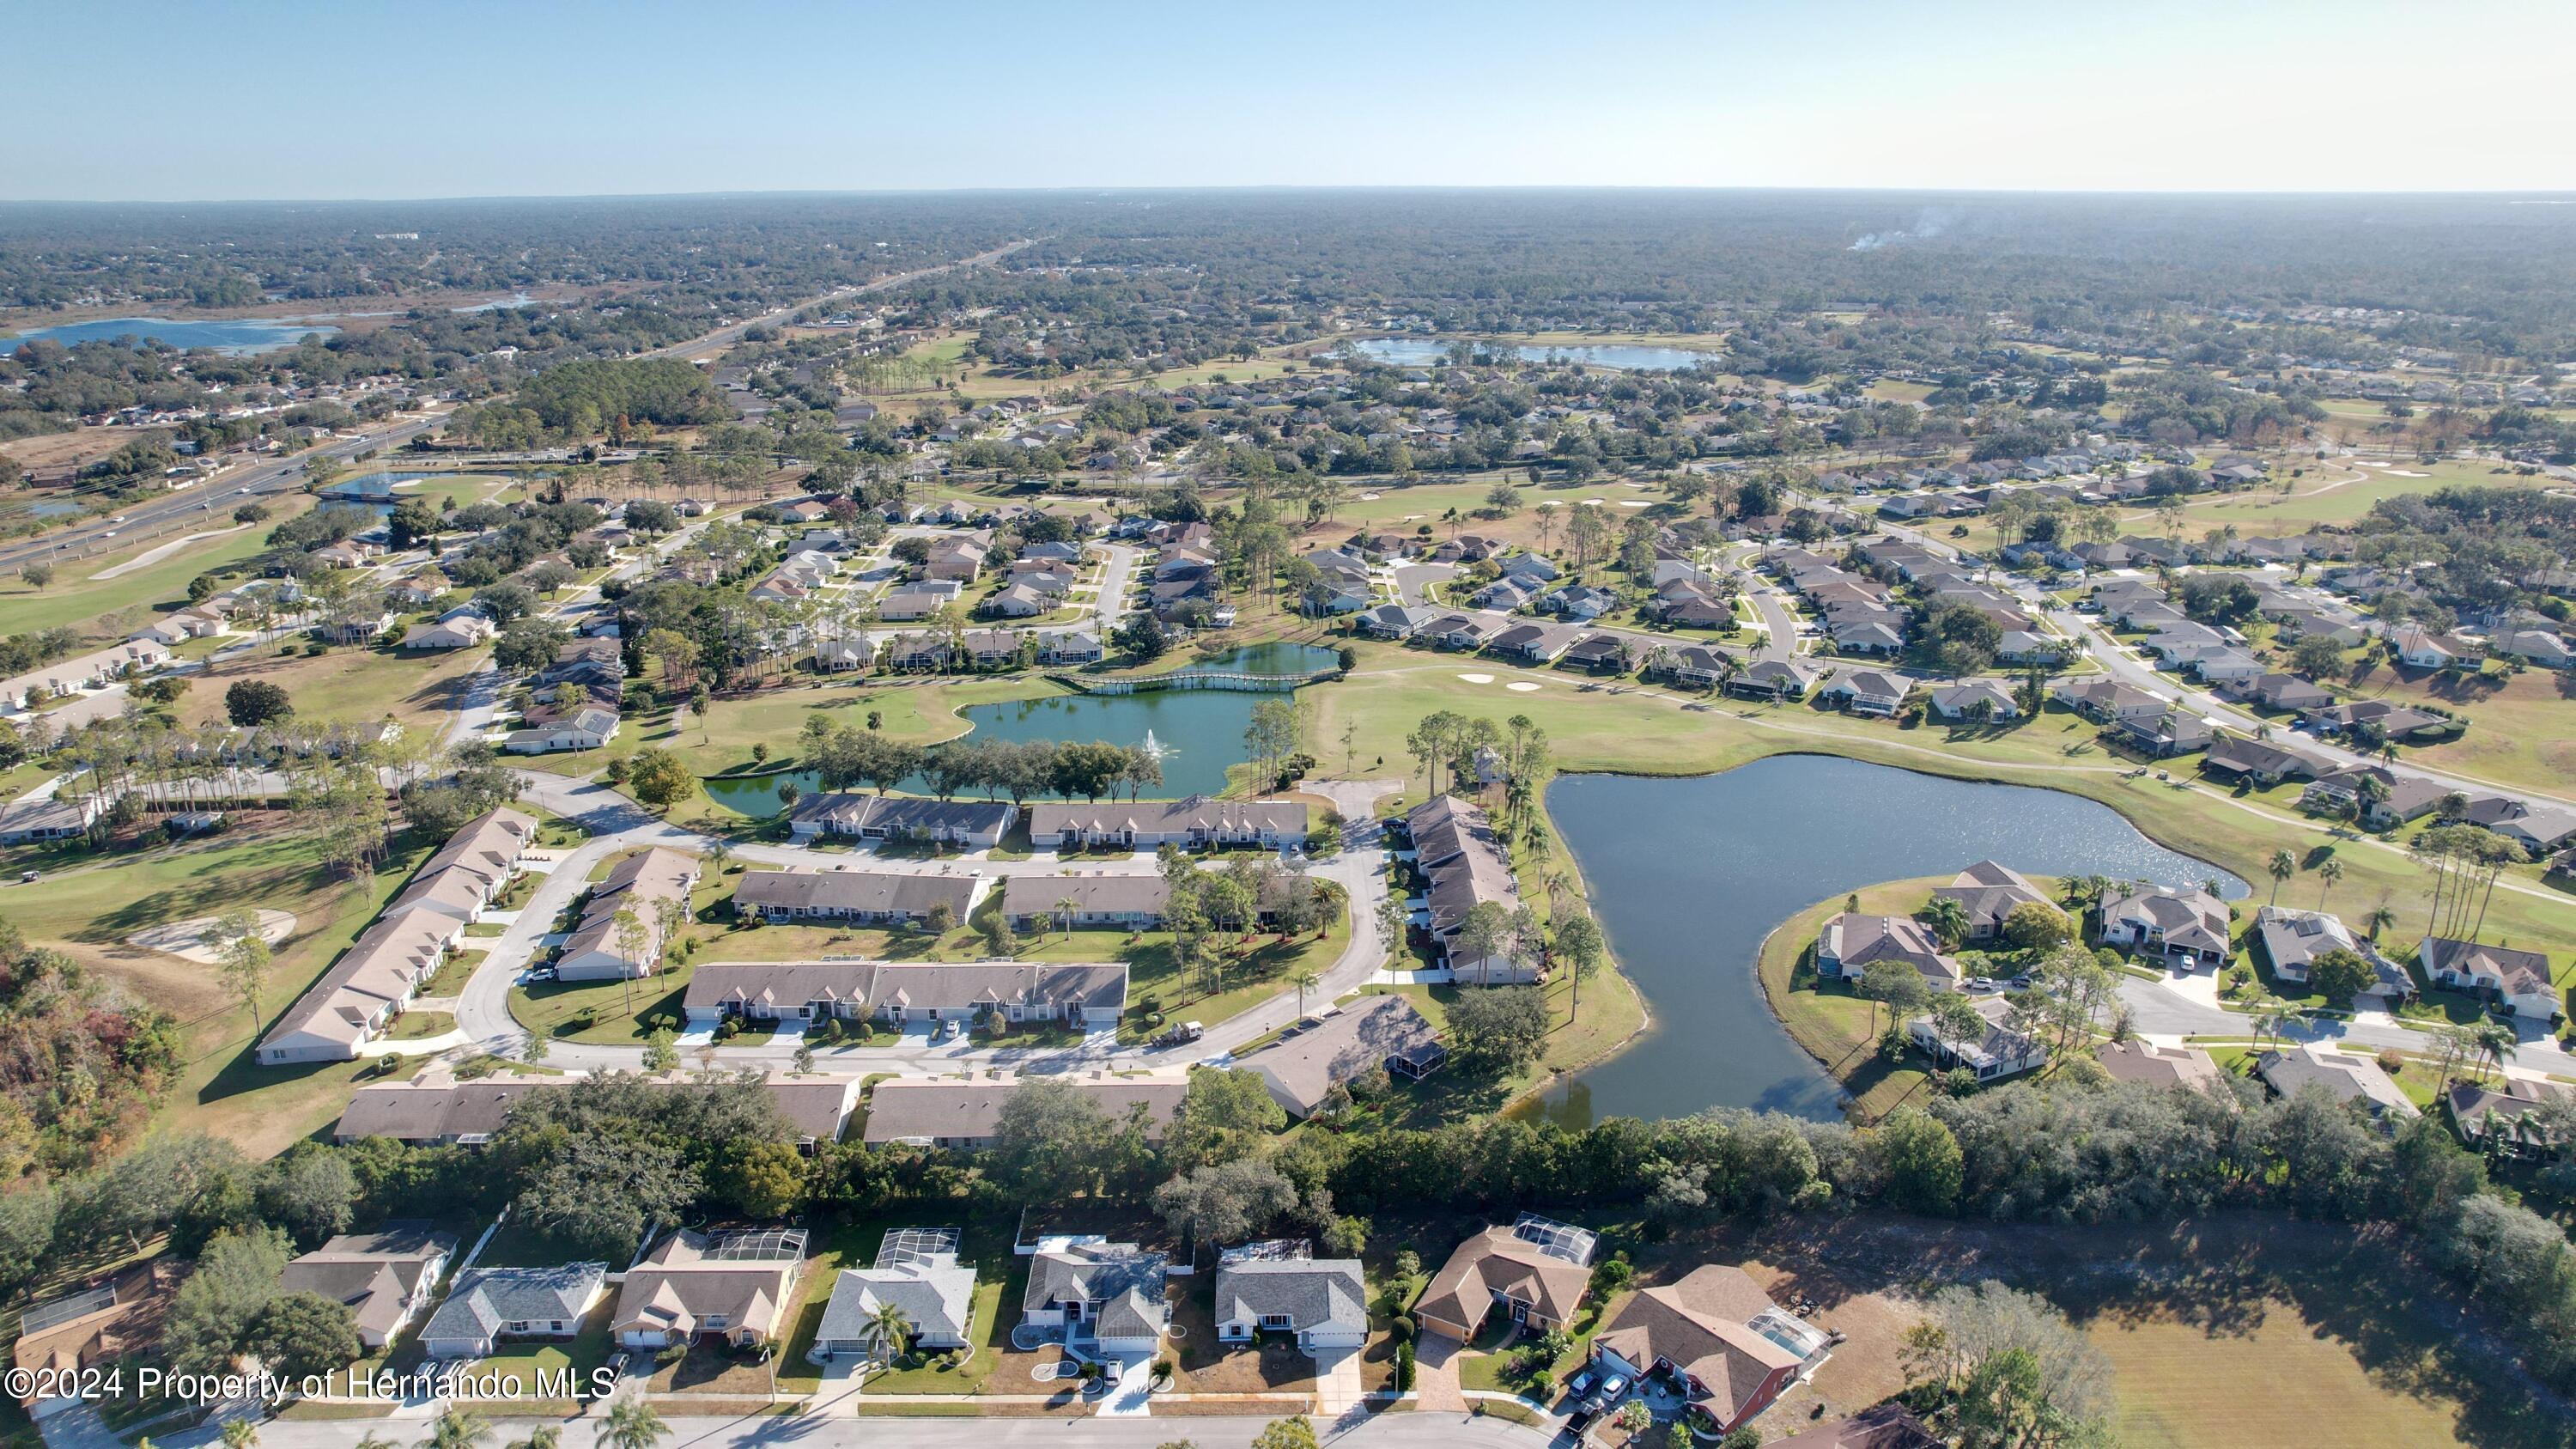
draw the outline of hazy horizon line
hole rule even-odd
[[[0,207],[103,207],[444,205],[469,203],[975,197],[1013,196],[1054,197],[1153,195],[1344,194],[1467,194],[1812,195],[1824,196],[2151,199],[2565,199],[2576,202],[2576,187],[2423,189],[2267,188],[2121,189],[1925,186],[1745,185],[1733,186],[1555,183],[1496,184],[1418,183],[1248,183],[1244,184],[1001,186],[579,193],[548,192],[327,197],[46,197],[0,198]]]

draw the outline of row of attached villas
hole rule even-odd
[[[683,1011],[692,1025],[712,1024],[730,1016],[754,1021],[815,1024],[829,1020],[864,1021],[891,1026],[1002,1016],[1013,1022],[1058,1021],[1086,1030],[1114,1029],[1127,1004],[1129,969],[1122,963],[1051,964],[1010,961],[964,963],[842,962],[712,963],[699,966],[683,995]]]
[[[533,816],[500,807],[465,825],[416,873],[404,890],[258,1043],[257,1060],[264,1065],[354,1059],[398,1017],[463,938],[517,878],[538,826]]]

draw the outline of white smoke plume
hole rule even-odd
[[[1857,252],[1866,252],[1916,241],[1927,240],[1941,235],[1957,222],[1959,214],[1955,208],[1926,208],[1919,212],[1907,228],[1892,231],[1867,233],[1852,243],[1848,249]]]

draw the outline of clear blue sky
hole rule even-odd
[[[2576,189],[2567,68],[2576,55],[2576,0],[2056,0],[1691,0],[1687,3],[1289,3],[801,4],[754,0],[488,4],[297,0],[225,4],[39,0],[7,7],[0,90],[9,99],[0,199],[346,198],[731,191],[1251,185],[1587,185],[2230,190]]]

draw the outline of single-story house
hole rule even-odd
[[[1362,1265],[1357,1259],[1314,1259],[1309,1244],[1301,1240],[1292,1244],[1262,1243],[1221,1252],[1213,1289],[1216,1336],[1220,1342],[1249,1343],[1262,1334],[1293,1334],[1298,1347],[1312,1355],[1320,1350],[1361,1348],[1368,1338],[1367,1296]]]
[[[1929,696],[1928,708],[1933,717],[1945,720],[1972,720],[2005,721],[2021,718],[2021,707],[2011,691],[1993,680],[1970,680],[1934,689]]]
[[[1413,843],[1416,867],[1427,882],[1425,894],[1428,933],[1441,960],[1456,980],[1480,985],[1535,981],[1537,966],[1500,947],[1475,960],[1459,947],[1458,936],[1476,906],[1489,903],[1510,914],[1521,904],[1508,854],[1483,808],[1445,794],[1414,808],[1406,817],[1407,831]]]
[[[1728,1433],[1757,1416],[1791,1386],[1811,1374],[1831,1356],[1832,1344],[1821,1330],[1778,1308],[1742,1268],[1706,1263],[1673,1282],[1635,1293],[1590,1344],[1590,1362],[1637,1381],[1654,1372],[1669,1375],[1685,1392],[1691,1412],[1717,1433]]]
[[[2211,1057],[2205,1051],[2187,1045],[2159,1046],[2134,1039],[2104,1043],[2095,1050],[2096,1059],[2114,1080],[2164,1087],[2184,1087],[2200,1090],[2219,1084],[2222,1076]]]
[[[1060,1334],[1067,1343],[1103,1357],[1130,1361],[1155,1354],[1169,1325],[1169,1308],[1163,1292],[1169,1261],[1162,1253],[1094,1237],[1053,1241],[1032,1255],[1023,1301],[1022,1326]]]
[[[1461,1243],[1427,1285],[1412,1311],[1422,1330],[1464,1343],[1472,1339],[1492,1312],[1504,1311],[1515,1325],[1546,1330],[1568,1328],[1589,1290],[1591,1256],[1598,1240],[1588,1232],[1527,1215],[1511,1227],[1491,1226]]]
[[[1858,979],[1870,965],[1883,960],[1896,960],[1917,970],[1934,990],[1957,990],[1965,976],[1957,962],[1943,953],[1931,931],[1912,917],[1838,912],[1824,923],[1815,948],[1815,967],[1818,977]]]
[[[691,1023],[713,1023],[727,1016],[795,1024],[830,1020],[870,1020],[888,1024],[969,1020],[996,1012],[1011,1021],[1062,1021],[1088,1029],[1113,1028],[1128,999],[1128,967],[1122,963],[1070,964],[1005,961],[958,963],[826,961],[710,963],[699,966],[683,993],[682,1008]]]
[[[439,1277],[457,1247],[457,1237],[419,1219],[390,1222],[374,1233],[334,1235],[318,1248],[287,1263],[279,1283],[284,1293],[311,1293],[350,1307],[362,1345],[380,1350],[430,1303]]]
[[[2291,1049],[2266,1051],[2256,1061],[2256,1075],[2276,1093],[2286,1098],[2314,1085],[2339,1101],[2362,1104],[2375,1118],[2400,1118],[2421,1115],[2401,1090],[2368,1056],[2335,1052],[2322,1043],[2307,1043]]]
[[[425,1354],[434,1361],[492,1356],[504,1340],[544,1339],[565,1340],[577,1335],[586,1316],[605,1294],[607,1265],[600,1262],[578,1262],[555,1267],[481,1267],[464,1271],[424,1326],[420,1337]]]
[[[1977,997],[1972,1004],[1986,1025],[1981,1037],[1957,1042],[1941,1035],[1932,1016],[1917,1017],[1907,1024],[1908,1036],[1917,1047],[1943,1066],[1968,1068],[1980,1082],[1996,1080],[2040,1067],[2050,1054],[2045,1044],[2008,1026],[2009,1004],[2000,996]]]
[[[1991,859],[1975,863],[1958,873],[1948,885],[1933,889],[1933,898],[1957,901],[1967,919],[1966,940],[1986,941],[1998,935],[2014,910],[2023,904],[2053,905],[2043,893],[2022,873]]]
[[[840,792],[822,792],[802,797],[788,818],[794,843],[807,844],[819,836],[840,836],[871,840],[927,840],[973,848],[989,848],[998,844],[1018,817],[1018,807],[1008,802],[949,801]]]
[[[1260,1073],[1272,1098],[1293,1115],[1306,1118],[1322,1107],[1333,1089],[1380,1068],[1401,1079],[1420,1079],[1444,1064],[1448,1055],[1431,1024],[1406,998],[1396,995],[1367,996],[1329,1014],[1313,1026],[1293,1029],[1271,1045],[1241,1059],[1240,1066]]]
[[[2563,1013],[2546,953],[2428,935],[2420,942],[2418,960],[2428,978],[2440,985],[2479,992],[2509,1007],[2518,1016],[2546,1023],[2554,1021]]]
[[[2266,905],[2257,909],[2253,936],[2277,978],[2304,984],[2309,978],[2309,967],[2315,958],[2337,948],[2362,954],[2361,946],[2339,918],[2329,913]]]
[[[678,903],[684,918],[701,870],[699,859],[658,845],[619,860],[591,891],[578,923],[559,948],[556,963],[559,978],[567,981],[636,979],[656,973],[669,944],[662,919],[665,901]],[[619,915],[629,913],[644,930],[641,950],[626,939]]]
[[[990,1143],[1004,1106],[1026,1078],[967,1080],[944,1077],[882,1080],[870,1091],[861,1141],[871,1148],[904,1144],[977,1151]],[[1148,1076],[1056,1077],[1094,1103],[1111,1121],[1120,1121],[1141,1104],[1157,1136],[1173,1120],[1187,1092],[1186,1076],[1173,1074]]]
[[[1195,795],[1176,801],[1037,803],[1029,807],[1029,831],[1032,842],[1062,848],[1112,846],[1149,850],[1167,843],[1185,848],[1250,847],[1273,849],[1303,841],[1308,831],[1308,806],[1285,800],[1228,800]]]
[[[2210,774],[2245,779],[2266,789],[2293,778],[2313,779],[2330,768],[2319,756],[2233,735],[2218,735],[2213,739],[2199,765]]]
[[[514,1103],[525,1094],[555,1083],[555,1079],[500,1076],[464,1081],[436,1068],[414,1080],[371,1083],[358,1088],[333,1129],[333,1140],[342,1145],[375,1135],[415,1145],[482,1145],[501,1130]],[[838,1140],[857,1101],[861,1076],[816,1073],[799,1076],[771,1075],[761,1083],[803,1147]],[[656,1085],[679,1085],[679,1078],[656,1079]]]
[[[2225,904],[2199,887],[2176,888],[2137,883],[2121,883],[2108,888],[2101,899],[2099,939],[2103,944],[2125,946],[2140,952],[2151,951],[2201,966],[2221,966],[2232,953],[2229,912]]]
[[[1883,717],[1897,714],[1913,687],[1913,682],[1906,677],[1875,670],[1845,670],[1824,688],[1822,697],[1857,714]]]
[[[1013,874],[1005,879],[1001,911],[1014,929],[1034,931],[1060,930],[1064,928],[1146,930],[1162,925],[1170,888],[1159,874],[1090,872],[1074,875]]]
[[[871,1325],[886,1306],[897,1308],[908,1325],[907,1340],[916,1349],[947,1350],[971,1348],[972,1304],[977,1280],[974,1265],[960,1262],[955,1250],[959,1235],[954,1229],[904,1229],[887,1232],[872,1267],[840,1271],[808,1354],[810,1361],[826,1364],[838,1359],[879,1357],[890,1346],[871,1342]]]
[[[657,1350],[711,1337],[743,1349],[775,1340],[796,1299],[796,1287],[804,1269],[808,1237],[805,1229],[789,1227],[700,1232],[681,1230],[660,1239],[624,1277],[610,1326],[614,1340],[624,1348]]]

